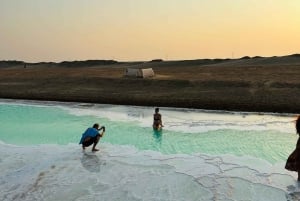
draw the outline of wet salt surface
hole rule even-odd
[[[153,133],[149,125],[152,120],[153,108],[71,103],[46,103],[22,101],[0,101],[0,200],[145,200],[223,200],[300,200],[300,190],[296,180],[297,174],[284,169],[285,161],[288,155],[294,149],[297,137],[294,132],[293,115],[285,115],[218,112],[166,108],[162,108],[163,118],[165,126],[162,133]],[[100,152],[92,153],[89,148],[83,153],[78,143],[81,132],[94,121],[99,121],[107,127],[107,133],[100,143]],[[17,121],[19,126],[14,127]]]
[[[201,154],[188,155],[184,154],[178,154],[164,155],[158,152],[150,151],[140,151],[130,146],[118,146],[105,143],[100,145],[100,152],[94,153],[89,150],[82,152],[75,143],[63,146],[55,145],[20,146],[1,144],[0,151],[0,165],[1,169],[0,176],[0,200],[102,200],[221,200],[294,200],[299,190],[295,178],[295,174],[286,171],[282,168],[284,164],[271,165],[265,161],[254,158],[238,157],[228,155],[218,156],[212,156]]]

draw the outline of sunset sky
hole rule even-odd
[[[0,60],[21,60],[29,62],[99,59],[112,59],[120,61],[136,61],[157,59],[172,60],[211,58],[237,58],[245,56],[279,56],[300,53],[300,0],[0,0]]]

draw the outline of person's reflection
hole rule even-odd
[[[153,129],[153,136],[155,140],[155,142],[156,142],[160,144],[161,144],[162,138],[162,132],[163,131],[159,130],[160,131]]]
[[[97,155],[93,154],[91,154],[83,153],[81,160],[82,166],[86,169],[91,172],[100,172],[100,166],[106,165],[105,164],[105,162],[101,162],[98,157]]]

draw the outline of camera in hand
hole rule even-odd
[[[103,126],[98,130],[103,130],[104,133],[105,131],[105,126]]]

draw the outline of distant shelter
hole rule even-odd
[[[144,68],[146,69],[140,68],[126,68],[125,72],[124,73],[125,76],[130,77],[143,78],[147,78],[154,77],[154,72],[152,68]]]

